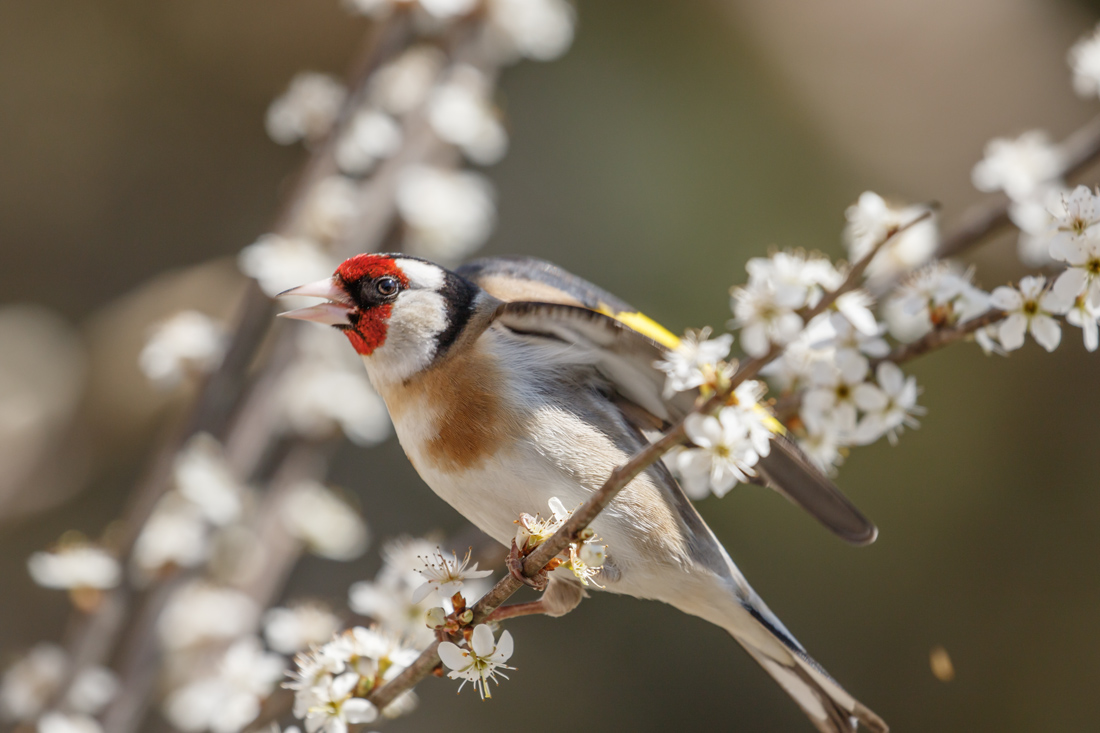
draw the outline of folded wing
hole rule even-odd
[[[625,417],[643,431],[666,426],[683,418],[692,409],[698,393],[684,391],[667,400],[663,395],[665,374],[653,366],[676,341],[676,337],[616,297],[550,263],[530,258],[492,258],[474,262],[457,271],[504,302],[496,313],[496,321],[515,332],[543,336],[585,348],[593,354],[596,367],[615,389]],[[762,481],[801,507],[838,536],[854,544],[869,544],[877,537],[877,529],[787,435],[776,432],[771,443],[771,452],[756,465]]]

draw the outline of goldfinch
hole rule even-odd
[[[401,254],[362,254],[344,261],[332,278],[289,290],[284,295],[321,297],[325,302],[281,315],[331,325],[342,331],[362,358],[372,384],[385,401],[403,449],[422,478],[440,496],[485,533],[508,547],[515,536],[518,515],[542,510],[556,496],[568,507],[580,505],[613,471],[646,444],[645,431],[658,430],[683,417],[693,407],[695,394],[663,397],[664,375],[653,366],[677,343],[673,335],[619,299],[550,263],[528,258],[494,258],[477,261],[452,272],[430,262]],[[885,723],[826,674],[756,594],[666,468],[659,462],[629,484],[591,526],[609,548],[599,579],[608,591],[663,601],[724,628],[785,689],[820,731],[887,730]],[[873,541],[877,531],[775,425],[772,451],[756,466],[761,478],[848,541],[859,544]],[[553,570],[543,601],[551,616],[566,613],[582,600],[583,590],[567,571]]]

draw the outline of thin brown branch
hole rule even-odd
[[[950,328],[933,330],[918,340],[898,347],[886,356],[871,362],[872,368],[884,361],[888,361],[898,364],[903,363],[969,337],[976,332],[987,326],[1000,321],[1006,316],[1005,312],[996,309],[992,309],[979,316]]]

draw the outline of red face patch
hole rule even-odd
[[[361,254],[345,260],[337,269],[335,274],[348,286],[352,285],[364,278],[377,278],[383,275],[389,275],[397,278],[403,287],[408,287],[409,283],[407,276],[396,264],[391,255]]]
[[[384,344],[388,328],[388,321],[392,311],[392,303],[373,301],[369,296],[365,298],[363,285],[384,276],[396,278],[403,289],[409,286],[408,278],[389,255],[362,254],[348,259],[337,268],[336,274],[348,294],[357,307],[349,315],[351,326],[342,330],[358,354],[369,355]]]

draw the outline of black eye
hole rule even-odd
[[[380,278],[376,281],[374,286],[377,293],[384,297],[390,297],[397,293],[400,287],[398,280],[393,277],[386,276]]]

